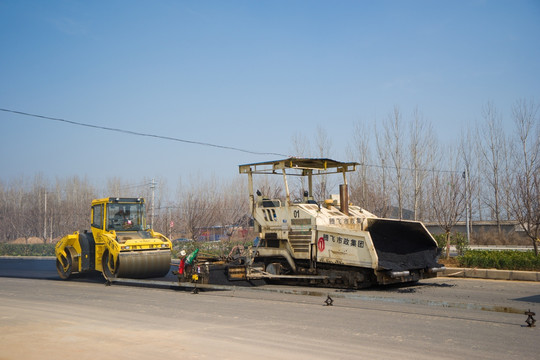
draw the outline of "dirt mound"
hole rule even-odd
[[[20,237],[22,238],[17,238],[17,239],[10,242],[12,244],[42,244],[45,242],[40,238],[36,237],[24,238]]]
[[[57,238],[53,238],[50,242],[50,243],[55,244],[63,238],[61,237],[55,237]]]
[[[35,237],[31,237],[27,239],[27,244],[43,244],[44,242],[41,238]]]

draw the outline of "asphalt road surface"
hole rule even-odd
[[[75,357],[81,359],[287,359],[291,358],[304,359],[538,359],[540,352],[540,328],[526,328],[526,316],[518,312],[522,309],[540,310],[540,283],[510,282],[441,278],[424,281],[409,287],[382,287],[352,292],[279,286],[240,287],[224,291],[203,291],[196,295],[187,290],[116,285],[106,286],[99,275],[63,281],[57,277],[53,260],[0,260],[0,359],[51,359]],[[323,306],[327,293],[334,296],[333,306]]]

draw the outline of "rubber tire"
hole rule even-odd
[[[72,273],[72,260],[71,256],[69,256],[65,259],[68,263],[68,270],[64,271],[63,267],[59,259],[57,257],[56,261],[56,265],[57,271],[61,279],[65,280],[69,279]]]
[[[102,273],[105,278],[108,279],[116,278],[116,272],[111,271],[110,267],[109,266],[109,262],[110,254],[108,250],[107,250],[103,253],[102,260]]]

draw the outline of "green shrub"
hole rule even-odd
[[[534,251],[514,251],[510,250],[500,251],[478,250],[469,250],[463,255],[458,257],[458,260],[461,266],[466,267],[491,268],[509,270],[540,271],[540,257],[535,256]]]
[[[0,256],[55,256],[54,248],[55,250],[55,244],[14,244],[0,243]]]
[[[446,234],[442,233],[440,234],[433,235],[433,236],[437,243],[438,248],[443,249],[443,251],[446,247]]]
[[[220,241],[212,242],[190,241],[182,241],[184,242],[173,241],[172,258],[178,258],[181,250],[185,250],[187,254],[191,253],[196,249],[200,250],[200,255],[203,255],[219,257],[226,257],[230,252],[234,246],[238,245],[242,245],[246,248],[254,244],[252,240],[246,240],[242,241]]]
[[[468,251],[469,250],[467,238],[463,234],[459,233],[453,233],[451,236],[451,244],[456,246],[456,251],[457,249],[458,256],[464,255],[466,251]]]
[[[462,255],[469,249],[467,239],[463,234],[459,233],[450,233],[450,244],[456,246],[456,251],[457,249],[458,256]],[[446,248],[446,233],[434,235],[436,241],[439,248],[444,252]]]

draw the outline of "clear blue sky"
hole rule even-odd
[[[160,1],[30,1],[0,0],[0,107],[91,124],[259,151],[289,154],[291,135],[298,132],[314,138],[317,126],[327,130],[332,142],[332,157],[343,160],[354,122],[381,120],[397,106],[407,115],[416,107],[432,122],[439,136],[456,140],[461,129],[481,117],[481,107],[490,100],[503,112],[508,127],[511,106],[518,98],[540,100],[540,1],[526,1]],[[0,112],[0,179],[4,181],[41,172],[49,178],[81,175],[100,182],[112,177],[128,178],[135,183],[143,177],[166,177],[173,188],[181,174],[201,172],[230,177],[237,173],[239,164],[273,159],[277,156],[263,156],[116,133]]]

